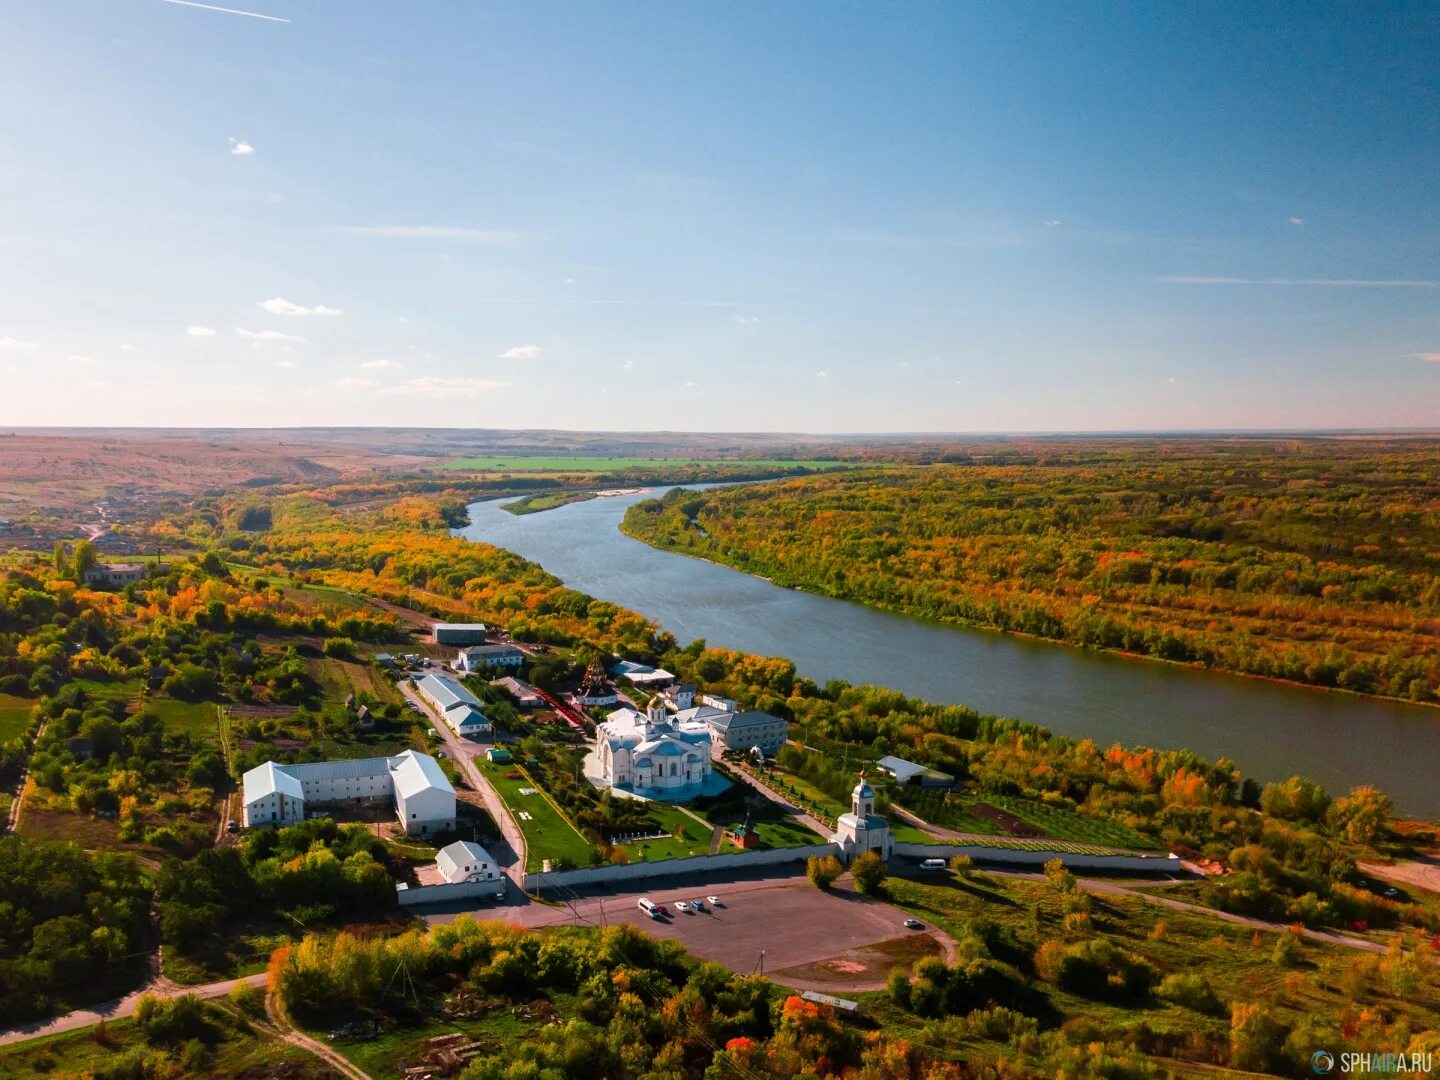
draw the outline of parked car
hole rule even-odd
[[[711,907],[723,907],[725,906],[719,897],[714,895],[706,896],[707,901]]]
[[[239,823],[232,819],[228,821],[226,826],[227,832],[234,833],[239,832]]]
[[[691,908],[688,902],[684,901],[676,902],[676,910],[688,914],[692,914]]]
[[[704,901],[700,899],[691,900],[691,907],[697,912],[702,912],[706,910]]]
[[[925,928],[922,922],[914,918],[909,918],[905,920],[903,925],[907,928],[913,930],[922,930]]]

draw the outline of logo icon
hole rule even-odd
[[[1330,1073],[1335,1067],[1335,1058],[1331,1053],[1325,1050],[1318,1050],[1312,1054],[1312,1069],[1318,1075],[1324,1075]]]

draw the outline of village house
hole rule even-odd
[[[461,646],[468,645],[484,645],[487,641],[488,627],[482,623],[437,623],[433,628],[433,639],[436,644]]]
[[[468,647],[460,650],[455,666],[460,670],[471,673],[497,668],[518,668],[525,662],[525,653],[517,647],[507,644],[488,644]]]

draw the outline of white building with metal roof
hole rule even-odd
[[[490,854],[480,845],[471,841],[456,841],[440,850],[435,863],[444,882],[452,884],[469,881],[499,880],[501,876],[498,864]]]
[[[436,623],[433,628],[433,639],[436,644],[461,645],[478,645],[486,643],[488,628],[484,623]]]
[[[466,688],[454,679],[438,675],[425,675],[415,679],[414,684],[418,692],[429,702],[456,734],[465,737],[486,737],[492,734],[493,726],[483,710],[482,703]]]
[[[321,806],[358,808],[392,800],[407,834],[432,834],[454,829],[456,817],[454,788],[433,758],[410,749],[397,756],[293,764],[265,763],[243,774],[243,822],[246,827],[289,825],[304,820],[308,811]]]

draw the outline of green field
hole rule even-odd
[[[501,504],[500,508],[518,516],[553,509],[576,502],[586,501],[595,497],[594,492],[553,492],[544,494],[528,495],[518,500]]]
[[[581,867],[589,865],[593,848],[542,792],[541,786],[523,770],[513,765],[497,765],[477,758],[475,763],[499,794],[525,837],[527,850],[526,872],[539,872],[545,859],[555,860],[564,858]],[[519,778],[510,778],[511,773],[519,773]],[[530,793],[522,793],[522,789],[532,789]]]
[[[375,1078],[398,1076],[403,1066],[412,1065],[421,1059],[428,1040],[455,1033],[463,1033],[483,1045],[490,1056],[508,1045],[522,1039],[537,1025],[518,1016],[509,1008],[495,1010],[478,1019],[431,1020],[420,1026],[396,1027],[373,1039],[362,1041],[328,1040],[326,1032],[311,1032],[317,1039],[328,1044],[350,1061]]]
[[[608,472],[627,469],[709,466],[740,466],[769,469],[780,468],[832,469],[852,467],[845,463],[835,461],[772,459],[720,459],[648,457],[608,457],[560,455],[554,456],[526,456],[498,455],[464,457],[448,463],[445,468],[457,470],[501,470],[509,472],[537,471],[558,472]]]
[[[29,724],[31,710],[38,701],[9,694],[0,694],[0,745],[20,736]]]
[[[162,697],[147,699],[145,709],[158,715],[169,732],[185,732],[198,742],[219,744],[218,718],[215,704],[208,702],[188,702]]]
[[[618,845],[631,861],[652,861],[708,854],[714,827],[681,808],[660,802],[651,802],[646,805],[658,828],[671,834],[666,838]],[[684,836],[678,835],[683,828]]]

